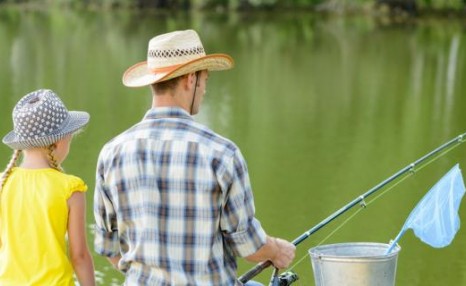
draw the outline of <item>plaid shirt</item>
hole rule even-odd
[[[100,154],[97,169],[94,199],[94,213],[96,221],[95,248],[97,253],[109,257],[121,255],[119,267],[126,275],[125,285],[234,285],[239,283],[236,279],[236,256],[244,257],[253,254],[265,243],[266,235],[259,222],[254,216],[254,203],[245,161],[236,145],[193,120],[191,116],[181,108],[153,108],[147,112],[143,120],[105,145]]]

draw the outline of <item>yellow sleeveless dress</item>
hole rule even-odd
[[[85,192],[87,188],[86,184],[78,177],[65,174],[53,169],[26,169],[17,167],[13,169],[0,194],[0,285],[4,286],[41,285],[67,286],[74,285],[73,278],[73,269],[67,254],[66,238],[68,218],[68,210],[67,201],[75,190]]]

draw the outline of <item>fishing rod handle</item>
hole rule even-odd
[[[270,261],[266,261],[258,264],[250,270],[238,278],[239,281],[244,284],[260,273],[265,269],[272,265],[272,262]]]

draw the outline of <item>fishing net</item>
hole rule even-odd
[[[460,221],[458,211],[461,200],[465,192],[465,188],[460,168],[457,163],[451,170],[440,179],[422,199],[411,213],[405,223],[400,233],[404,233],[408,229],[412,229],[417,237],[425,243],[437,248],[445,247],[451,243],[456,233],[460,227]]]

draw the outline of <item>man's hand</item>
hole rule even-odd
[[[278,250],[275,255],[271,260],[271,261],[276,268],[282,269],[286,268],[290,265],[293,260],[295,256],[295,249],[296,249],[295,245],[285,240],[278,238],[273,238],[274,241]]]
[[[267,237],[266,243],[255,253],[245,258],[251,262],[260,262],[269,260],[277,268],[282,269],[288,267],[291,263],[295,256],[295,245],[285,240],[268,236]]]

